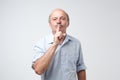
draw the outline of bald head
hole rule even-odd
[[[68,21],[69,23],[69,15],[63,10],[58,8],[58,9],[53,10],[49,16],[49,22],[50,24],[50,19],[51,17],[54,13],[59,11],[60,12],[61,12],[66,15]]]

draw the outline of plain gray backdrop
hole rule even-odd
[[[87,80],[120,80],[120,47],[120,1],[118,0],[0,0],[0,80],[40,80],[38,74],[37,76],[31,68],[31,67],[33,55],[34,54],[33,49],[34,44],[44,36],[50,33],[51,32],[50,28],[48,24],[48,17],[52,10],[56,8],[61,8],[63,9],[69,14],[70,18],[70,25],[68,28],[68,33],[81,41],[83,51],[84,59],[85,62],[87,67]]]

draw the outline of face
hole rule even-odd
[[[59,27],[59,31],[60,31],[64,33],[66,33],[66,30],[69,24],[68,18],[64,11],[60,10],[54,10],[56,11],[52,11],[54,12],[50,15],[49,24],[52,30],[52,31],[54,35],[56,31]]]

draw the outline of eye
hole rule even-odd
[[[53,21],[57,20],[57,18],[52,18]]]
[[[66,18],[65,17],[61,17],[61,20],[65,20]]]

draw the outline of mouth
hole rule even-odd
[[[61,24],[57,24],[56,27],[63,27]]]

